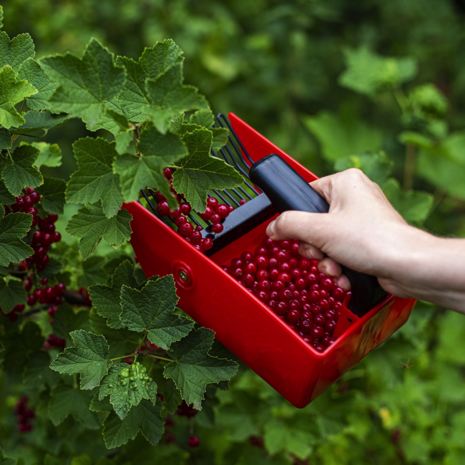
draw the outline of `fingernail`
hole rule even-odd
[[[275,221],[272,221],[268,226],[266,232],[266,233],[270,238],[275,232]]]

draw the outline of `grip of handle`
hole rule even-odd
[[[251,166],[249,174],[251,181],[263,191],[279,213],[289,210],[303,211],[313,213],[328,213],[330,204],[321,196],[286,162],[279,155],[271,154]],[[387,293],[380,286],[376,277],[368,275],[355,271],[343,266],[343,272],[350,281],[352,294],[348,306],[351,311],[358,316],[363,316],[386,297]]]

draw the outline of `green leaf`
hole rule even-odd
[[[12,142],[10,133],[7,129],[3,128],[0,128],[0,150],[4,150],[8,149],[8,150],[12,148]]]
[[[152,445],[156,445],[160,439],[164,431],[164,420],[161,415],[162,404],[158,397],[155,405],[146,400],[142,400],[139,404],[131,409],[125,419],[121,420],[115,412],[112,412],[105,421],[103,434],[106,447],[109,449],[115,448],[127,443],[129,439],[134,439],[140,431],[143,435]]]
[[[110,328],[118,329],[124,327],[119,317],[121,313],[121,291],[123,284],[134,289],[138,289],[142,288],[138,284],[134,276],[134,268],[130,261],[127,260],[120,264],[111,278],[111,286],[96,285],[90,286],[88,290],[93,305],[96,309],[99,315],[107,319],[107,323]]]
[[[50,214],[64,214],[65,196],[66,182],[61,179],[49,178],[45,177],[43,185],[39,186],[36,190],[41,196],[41,204],[45,211]]]
[[[38,169],[42,166],[56,167],[61,166],[62,162],[62,155],[60,147],[56,144],[51,144],[44,142],[35,142],[30,144],[39,150],[40,154],[35,164]]]
[[[434,199],[433,195],[425,192],[416,191],[412,190],[405,192],[401,189],[399,182],[395,178],[390,178],[382,186],[383,191],[388,199],[396,209],[404,218],[408,223],[422,223],[427,219],[432,208]]]
[[[37,89],[26,81],[22,80],[17,81],[15,72],[11,66],[4,66],[0,71],[0,123],[4,128],[8,129],[13,126],[16,127],[25,123],[25,119],[18,113],[14,106],[14,105],[28,97],[37,93]],[[1,39],[3,32],[0,32],[0,55],[1,53]]]
[[[220,150],[228,141],[229,130],[222,128],[206,128],[211,131],[213,135],[212,144],[212,148],[215,150]],[[187,133],[191,133],[198,129],[204,129],[204,127],[200,125],[190,123],[190,124],[183,123],[180,128],[177,129],[176,134],[182,137]]]
[[[123,113],[129,121],[136,122],[141,122],[146,119],[146,115],[142,109],[150,103],[146,91],[146,80],[149,78],[156,79],[161,74],[174,65],[182,62],[182,52],[176,44],[170,39],[160,42],[149,48],[145,48],[143,53],[138,62],[126,57],[118,57],[117,63],[124,66],[126,70],[127,76],[124,86],[120,94],[108,104],[109,108],[118,113]]]
[[[8,458],[4,455],[4,452],[2,448],[0,446],[0,465],[15,465],[17,464],[17,460],[16,459]],[[0,20],[3,19],[3,12]],[[4,25],[2,24],[0,27],[1,27]]]
[[[3,26],[4,13],[3,12],[3,6],[0,5],[0,28],[4,27]]]
[[[4,205],[10,205],[14,203],[15,203],[15,196],[12,195],[8,190],[5,185],[3,181],[0,180],[0,203]]]
[[[6,278],[0,278],[0,307],[5,314],[10,313],[16,305],[21,304],[26,304],[27,299],[27,295],[21,280],[12,276]]]
[[[391,173],[394,164],[392,160],[389,159],[383,151],[376,153],[367,153],[358,155],[354,155],[336,160],[334,167],[336,171],[342,171],[351,168],[357,168],[361,170],[373,181],[379,184],[383,183]]]
[[[206,208],[207,191],[210,189],[221,189],[238,187],[243,181],[242,176],[233,168],[222,160],[210,156],[210,150],[212,142],[212,132],[206,129],[197,129],[191,133],[186,133],[183,139],[188,148],[189,155],[173,165],[177,168],[173,176],[173,185],[177,193],[183,193],[186,199],[191,205],[193,210],[203,212]]]
[[[128,155],[123,155],[118,157],[115,161],[114,167],[116,172],[120,175],[125,201],[137,200],[141,188],[149,187],[160,190],[168,200],[170,207],[175,209],[177,205],[176,201],[170,190],[170,186],[166,179],[162,173],[163,168],[179,160],[187,155],[187,151],[178,136],[170,133],[163,136],[154,126],[150,125],[142,130],[140,139],[139,148],[142,156]]]
[[[46,385],[51,389],[54,389],[57,385],[60,378],[59,374],[50,369],[51,358],[50,357],[50,353],[45,351],[37,351],[30,354],[27,359],[27,363],[23,375],[23,383],[30,389],[39,389]]]
[[[406,145],[407,144],[414,145],[421,148],[432,148],[433,144],[432,140],[422,134],[416,132],[410,131],[404,131],[399,134],[398,141]]]
[[[57,337],[65,339],[70,339],[70,333],[74,330],[83,328],[88,322],[89,318],[89,314],[87,310],[76,312],[73,309],[70,304],[66,303],[61,304],[55,314],[52,325],[53,329],[53,332]]]
[[[45,70],[60,86],[49,100],[55,110],[66,112],[72,117],[79,117],[91,127],[95,125],[103,115],[105,107],[105,102],[110,100],[118,94],[122,88],[125,78],[125,72],[123,68],[114,64],[113,55],[96,40],[92,39],[87,46],[82,59],[69,53],[41,59],[41,65]]]
[[[24,238],[30,229],[32,222],[32,216],[24,213],[11,213],[4,217],[4,210],[0,208],[0,266],[8,266],[11,262],[15,263],[25,259],[33,254],[33,249],[24,243],[21,239]]]
[[[4,371],[13,374],[21,375],[29,360],[30,353],[35,353],[42,350],[44,341],[40,327],[34,322],[28,321],[18,329],[9,328],[8,332],[1,335],[0,340],[3,344],[6,351],[2,354]],[[22,344],[17,344],[20,339]]]
[[[182,85],[182,64],[178,64],[170,68],[162,74],[157,79],[147,79],[146,85],[146,89],[152,104],[144,109],[160,132],[164,134],[169,128],[172,119],[181,113],[191,110],[208,109],[208,104],[205,98],[199,94],[197,88],[190,86]]]
[[[115,136],[116,150],[118,154],[122,154],[126,152],[128,146],[133,140],[133,134],[134,128],[130,126],[126,117],[118,113],[107,108],[104,115],[97,125],[90,130],[104,129],[110,132]]]
[[[6,32],[2,31],[0,34],[0,67],[4,67],[6,65],[10,65],[16,73],[19,70],[21,65],[29,58],[33,58],[35,55],[34,44],[30,34],[21,34],[15,37],[11,40]]]
[[[376,152],[381,148],[382,140],[382,136],[381,132],[352,117],[341,117],[328,112],[321,112],[313,117],[304,117],[303,121],[305,125],[315,136],[321,145],[322,155],[328,160],[333,162],[340,158],[346,157],[350,155],[368,152]]]
[[[110,245],[115,248],[119,247],[126,241],[130,239],[131,232],[130,223],[132,216],[125,210],[120,210],[117,215],[111,218],[107,218],[101,205],[89,205],[80,209],[77,214],[73,216],[66,227],[66,231],[70,234],[80,239],[79,247],[83,260],[87,259],[97,246],[102,238]]]
[[[410,92],[408,98],[412,106],[415,108],[421,107],[421,110],[429,115],[440,117],[444,116],[447,112],[448,102],[446,98],[440,90],[434,84],[422,84],[424,85],[417,86]]]
[[[117,415],[123,420],[127,415],[133,406],[137,406],[143,398],[155,403],[157,398],[157,385],[149,376],[145,367],[138,362],[136,362],[129,366],[125,363],[119,363],[110,368],[108,375],[102,383],[99,392],[99,401],[110,395],[110,401]]]
[[[309,433],[296,428],[287,424],[283,424],[277,420],[273,420],[265,423],[264,438],[264,444],[267,451],[271,454],[275,454],[278,452],[283,450],[296,455],[300,459],[304,459],[308,457],[312,451],[312,447],[309,443]]]
[[[104,337],[95,335],[82,330],[78,330],[70,333],[75,347],[65,349],[63,353],[58,355],[51,365],[52,369],[60,373],[72,374],[77,373],[81,373],[81,389],[92,389],[100,384],[101,379],[108,373],[108,363],[106,359],[108,355],[108,345]]]
[[[81,423],[85,427],[91,429],[98,429],[100,425],[97,414],[89,410],[89,407],[93,396],[91,392],[84,391],[67,385],[61,385],[52,391],[48,407],[50,418],[55,426],[60,425],[71,414],[76,421]]]
[[[173,342],[178,341],[189,333],[193,326],[193,322],[174,314],[178,300],[172,274],[161,278],[150,279],[140,291],[123,285],[121,292],[121,304],[122,312],[120,318],[124,326],[135,332],[146,332],[149,341],[167,350]]]
[[[68,203],[74,203],[78,204],[102,201],[103,209],[107,217],[111,218],[117,213],[123,202],[120,185],[119,178],[113,171],[112,166],[117,154],[114,143],[110,143],[102,138],[95,138],[88,137],[77,140],[73,145],[73,150],[79,169],[72,174],[66,190],[66,199]]]
[[[178,389],[180,390],[182,398],[189,404],[193,403],[195,408],[200,410],[207,384],[216,383],[222,381],[231,379],[236,373],[238,365],[233,361],[213,357],[208,354],[214,339],[214,332],[205,328],[191,331],[188,336],[176,343],[172,344],[168,354],[174,361],[166,366],[164,372],[165,378],[172,378]]]
[[[40,153],[38,149],[30,145],[21,145],[16,147],[11,156],[12,159],[8,158],[5,158],[2,174],[4,182],[10,193],[16,196],[20,196],[24,187],[38,187],[43,181],[42,174],[33,165],[37,159]]]
[[[48,75],[43,71],[41,67],[32,57],[24,61],[19,69],[18,75],[19,79],[28,81],[31,84],[39,91],[27,100],[28,107],[33,110],[46,110],[50,109],[50,105],[48,101],[58,87],[57,83],[51,81]]]
[[[24,134],[35,133],[38,131],[43,131],[39,136],[44,136],[47,134],[48,130],[58,126],[69,120],[69,116],[65,113],[53,114],[48,110],[42,111],[31,110],[23,115],[25,121],[24,124],[13,130],[14,133],[19,134]]]
[[[99,401],[98,392],[96,392],[91,402],[89,409],[94,412],[110,412],[114,409],[113,408],[108,397],[103,398],[105,399],[100,400]]]
[[[82,264],[83,270],[83,274],[79,277],[78,282],[79,287],[87,287],[93,284],[103,284],[107,282],[107,275],[104,270],[105,261],[99,256],[94,256],[89,258]]]
[[[357,49],[346,49],[345,54],[347,69],[339,78],[339,84],[350,89],[362,94],[373,96],[378,92],[389,87],[395,87],[403,82],[411,80],[415,75],[417,71],[416,59],[410,57],[398,59],[390,57],[383,57],[375,54],[369,50],[365,45]]]
[[[211,110],[209,109],[204,109],[206,110],[201,110],[197,111],[191,115],[190,120],[191,124],[203,126],[210,129],[213,126],[214,122],[214,116]]]

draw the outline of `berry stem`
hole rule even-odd
[[[147,356],[162,360],[164,361],[171,362],[174,360],[158,356],[150,354],[147,354]]]

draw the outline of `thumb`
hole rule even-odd
[[[283,240],[296,239],[313,245],[320,249],[324,246],[325,240],[329,237],[331,228],[329,214],[325,213],[312,213],[296,211],[287,211],[282,213],[279,217],[268,225],[266,232],[269,237],[274,240]]]

